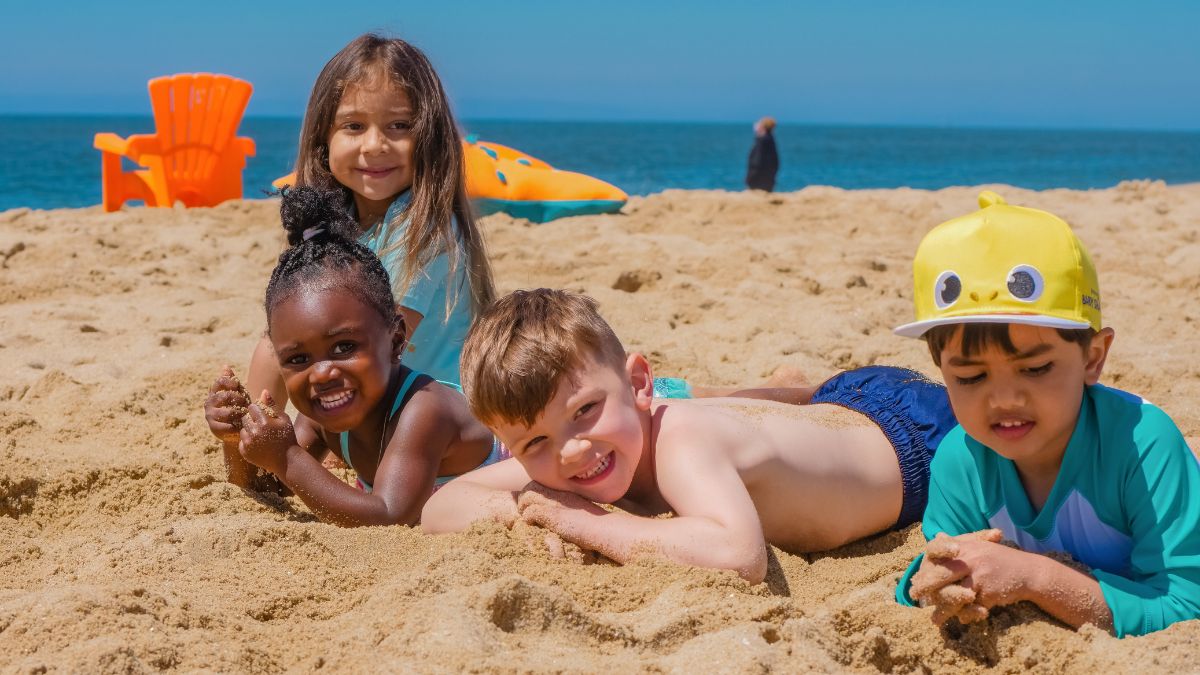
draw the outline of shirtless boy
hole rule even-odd
[[[876,366],[839,374],[815,389],[809,406],[734,398],[679,400],[653,398],[651,367],[643,355],[626,352],[589,297],[540,288],[509,294],[481,315],[466,338],[462,361],[463,386],[473,412],[511,451],[514,458],[469,473],[449,483],[426,504],[421,523],[426,532],[463,530],[473,521],[490,517],[510,524],[518,518],[558,533],[563,539],[622,563],[649,552],[683,564],[733,570],[753,584],[764,580],[768,542],[793,551],[827,550],[874,533],[919,521],[925,505],[930,460],[939,440],[956,425],[944,389],[912,371]],[[615,504],[624,510],[606,510],[596,504]]]

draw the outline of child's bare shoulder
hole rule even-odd
[[[653,413],[657,420],[660,434],[687,434],[697,423],[703,423],[707,408],[699,404],[699,400],[693,399],[668,399],[655,401]]]
[[[432,379],[428,379],[417,385],[415,390],[402,407],[401,419],[410,418],[419,418],[441,424],[453,420],[461,423],[470,413],[466,400],[462,393],[453,387]]]
[[[692,453],[708,448],[719,448],[725,439],[735,435],[741,425],[737,419],[723,412],[721,408],[709,405],[701,400],[672,400],[658,404],[655,413],[658,422],[654,439],[656,451],[661,455],[678,449]]]
[[[419,383],[413,396],[413,400],[422,399],[425,405],[451,406],[466,405],[466,400],[461,391],[450,385],[430,378],[421,378],[425,381]]]

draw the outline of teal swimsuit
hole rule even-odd
[[[387,424],[402,409],[415,382],[423,374],[411,369],[408,375],[397,392],[391,409],[384,421],[385,429]],[[507,449],[498,439],[494,439],[491,453],[480,465],[480,467],[489,465],[511,456]],[[339,433],[339,442],[341,455],[346,465],[357,472],[354,468],[349,456],[349,431]],[[439,476],[435,478],[435,491],[446,483],[459,476]],[[372,485],[358,476],[356,479],[359,487],[368,493],[372,491]],[[441,383],[461,391],[458,386],[447,382]]]

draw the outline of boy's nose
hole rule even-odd
[[[991,387],[989,399],[992,407],[998,409],[1011,409],[1023,407],[1026,402],[1023,390],[1015,384],[999,383]]]
[[[592,446],[591,441],[577,437],[568,440],[565,445],[561,453],[561,460],[564,465],[572,464],[578,461],[589,452]]]

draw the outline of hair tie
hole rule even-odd
[[[305,229],[302,234],[302,241],[307,241],[321,233],[325,232],[325,228],[318,226],[314,226]]]

